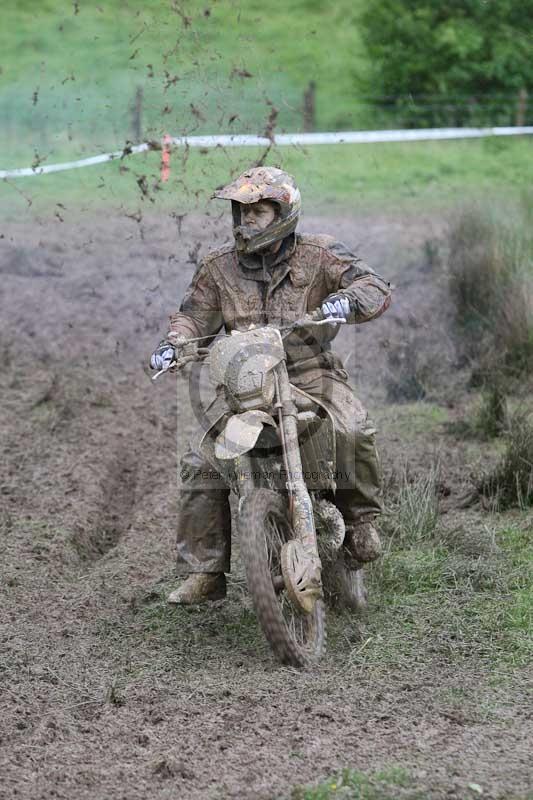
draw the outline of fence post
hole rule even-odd
[[[316,113],[316,85],[315,81],[310,81],[307,88],[304,93],[303,100],[303,128],[304,132],[313,132],[315,129]]]
[[[137,143],[142,142],[142,117],[143,95],[143,90],[142,86],[138,86],[136,90],[135,97],[132,109],[132,117],[133,141]]]
[[[523,88],[519,91],[515,126],[524,126],[525,122],[528,102],[528,94],[527,89]]]

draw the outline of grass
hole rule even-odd
[[[351,626],[350,617],[329,615],[329,644],[344,661],[371,671],[374,679],[385,678],[390,668],[410,670],[429,667],[432,662],[455,669],[499,669],[506,673],[529,664],[533,650],[531,626],[533,618],[533,546],[528,519],[523,513],[503,520],[483,514],[457,512],[451,517],[437,517],[436,483],[439,472],[435,468],[418,477],[402,475],[384,528],[385,554],[369,569],[370,609],[367,624],[355,641],[347,641],[346,632]]]
[[[533,426],[529,415],[516,412],[511,419],[506,434],[506,450],[499,464],[490,471],[481,475],[478,481],[479,492],[490,499],[495,510],[501,510],[514,506],[524,509],[533,504]]]
[[[412,335],[405,340],[394,343],[387,351],[387,374],[385,380],[386,397],[389,403],[417,402],[426,398],[428,379],[432,376],[433,366],[425,353],[421,359],[420,352]]]
[[[2,168],[54,163],[123,148],[127,141],[139,138],[132,127],[132,102],[138,87],[144,90],[141,139],[159,138],[165,133],[263,132],[273,108],[277,108],[276,131],[302,129],[302,95],[310,80],[317,82],[317,128],[326,130],[386,126],[395,122],[377,115],[356,93],[367,66],[355,18],[362,3],[343,0],[332,5],[306,0],[288,4],[275,0],[266,7],[257,0],[245,4],[229,0],[209,4],[193,0],[180,4],[158,0],[67,4],[54,0],[42,0],[37,13],[31,0],[23,0],[4,9],[0,37],[0,115],[3,121]],[[478,194],[514,195],[528,184],[529,140],[498,140],[294,148],[272,151],[267,162],[281,165],[299,177],[306,209],[352,212],[386,207],[445,208]],[[262,151],[251,149],[175,153],[172,162],[172,178],[168,185],[159,184],[159,155],[151,154],[71,172],[9,181],[0,188],[0,218],[26,219],[45,214],[59,223],[68,214],[114,208],[131,214],[141,210],[185,212],[205,206],[214,188],[261,156]]]
[[[390,536],[397,539],[417,542],[431,537],[435,530],[438,523],[438,511],[437,488],[440,470],[439,465],[432,465],[424,475],[411,481],[406,465],[402,473],[397,497],[393,509],[388,515],[388,525]]]
[[[507,427],[508,423],[508,419],[507,400],[502,387],[495,383],[488,385],[482,394],[481,401],[477,415],[474,421],[474,429],[481,437],[492,438],[501,435]]]
[[[376,678],[392,668],[408,670],[434,663],[456,669],[465,668],[487,670],[500,669],[506,671],[527,666],[532,656],[531,640],[524,622],[531,619],[532,599],[522,588],[507,592],[508,585],[501,573],[501,565],[492,566],[485,559],[452,559],[445,550],[430,553],[424,552],[399,559],[394,568],[386,566],[380,577],[371,584],[374,591],[383,591],[378,608],[374,607],[372,623],[367,634],[369,643],[359,654],[356,650],[351,660],[372,670]]]
[[[482,204],[464,208],[458,215],[450,231],[449,282],[450,294],[462,343],[462,348],[470,359],[476,362],[477,380],[498,381],[498,375],[509,378],[530,369],[533,362],[533,238],[531,234],[530,223],[533,205],[533,195],[528,191],[523,193],[521,201],[510,206]]]
[[[412,403],[404,403],[397,405],[388,405],[379,409],[379,423],[388,431],[392,429],[403,436],[430,434],[435,435],[442,433],[444,425],[448,423],[449,417],[449,410],[437,403],[429,402],[416,402]]]
[[[511,665],[527,665],[533,656],[533,566],[533,541],[529,526],[503,528],[498,538],[505,563],[505,586],[501,595],[495,595],[485,603],[480,596],[472,607],[482,624],[482,631],[493,636],[504,661]]]
[[[474,400],[467,405],[461,418],[446,424],[446,431],[458,437],[493,443],[496,438],[501,437],[508,431],[509,423],[509,408],[515,404],[509,401],[503,389],[502,383],[499,379],[496,383],[488,381],[479,394],[474,394]],[[487,452],[485,448],[485,456]]]
[[[404,767],[397,766],[370,773],[363,772],[359,770],[346,769],[332,778],[312,787],[295,787],[290,796],[290,800],[427,800],[434,794],[428,794],[427,788],[417,788],[417,782]],[[463,788],[461,794],[457,795],[455,790],[450,787],[454,797],[458,797],[462,800],[471,800],[484,794],[484,788],[474,781],[469,781]],[[532,794],[526,796],[506,795],[509,800],[531,800]],[[450,785],[454,777],[450,776]]]
[[[94,4],[41,0],[37,9],[31,0],[25,0],[5,7],[0,39],[2,57],[0,113],[6,124],[8,146],[60,150],[79,155],[83,147],[111,149],[132,138],[132,107],[138,86],[143,90],[143,132],[151,138],[171,129],[177,132],[262,132],[273,103],[278,110],[278,122],[281,129],[301,129],[303,93],[312,79],[317,85],[317,128],[332,129],[359,126],[368,120],[368,104],[355,94],[357,82],[367,65],[355,19],[361,4],[346,0],[328,6],[314,0],[299,0],[291,4],[273,0],[267,6],[257,0],[244,3],[228,0],[208,3],[193,0],[177,3],[160,0],[107,0]]]
[[[423,800],[424,795],[414,787],[414,782],[408,771],[401,767],[396,766],[371,773],[366,773],[358,770],[346,769],[335,777],[314,787],[295,787],[290,796],[290,800],[398,800],[402,798],[409,800]]]
[[[267,655],[268,648],[257,623],[255,615],[239,596],[238,603],[219,604],[215,612],[212,606],[179,607],[169,606],[166,601],[167,595],[176,583],[175,579],[167,584],[160,584],[152,594],[134,598],[131,606],[136,634],[141,636],[143,643],[149,642],[156,652],[168,654],[174,668],[202,667],[212,659],[218,659],[224,653],[237,659],[244,653]],[[230,579],[230,585],[241,591],[240,583],[233,575]]]
[[[530,153],[528,140],[506,140],[498,160],[494,162],[486,141],[401,143],[390,144],[322,146],[273,149],[266,162],[281,166],[296,176],[301,187],[305,211],[321,210],[331,214],[385,210],[395,212],[400,208],[415,211],[423,207],[425,211],[450,209],[456,204],[458,196],[474,198],[483,192],[497,192],[515,199],[527,182],[526,163]],[[185,213],[195,209],[214,214],[220,209],[220,203],[208,201],[215,187],[228,181],[229,177],[243,170],[263,154],[256,148],[222,149],[202,152],[197,150],[174,154],[171,163],[171,180],[166,184],[160,184],[160,156],[155,153],[138,155],[125,160],[66,172],[4,181],[0,185],[0,217],[23,220],[44,214],[58,223],[70,215],[112,209],[131,214],[141,210],[145,213]],[[22,158],[14,164],[21,165],[26,161]]]

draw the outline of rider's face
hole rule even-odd
[[[265,230],[275,219],[277,214],[276,205],[267,200],[245,205],[241,205],[241,218],[242,224],[255,230]]]

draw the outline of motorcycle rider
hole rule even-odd
[[[215,198],[232,201],[234,242],[208,254],[199,265],[177,313],[170,317],[170,330],[151,357],[150,367],[157,370],[167,367],[186,340],[216,334],[223,326],[227,332],[268,324],[283,327],[320,307],[324,319],[344,318],[350,323],[359,324],[376,318],[390,306],[391,286],[332,236],[295,233],[301,209],[300,193],[292,176],[274,167],[255,167],[213,194]],[[290,382],[332,413],[336,426],[337,486],[334,501],[344,517],[346,528],[344,551],[346,561],[353,569],[380,556],[381,544],[374,520],[382,509],[380,465],[375,446],[375,427],[347,382],[348,376],[330,344],[341,326],[335,324],[297,330],[284,341]],[[177,571],[188,578],[167,598],[170,603],[189,604],[219,599],[226,595],[226,574],[230,568],[231,526],[229,491],[213,468],[195,448],[183,454],[180,472],[182,479],[177,537]]]

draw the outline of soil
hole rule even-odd
[[[177,224],[171,218],[104,216],[4,225],[0,233],[0,318],[2,459],[0,464],[2,605],[1,655],[0,799],[165,798],[259,800],[288,797],[293,786],[313,782],[347,766],[367,772],[398,763],[412,771],[423,797],[458,798],[473,796],[469,783],[481,785],[487,798],[524,797],[530,786],[532,726],[522,681],[498,684],[481,664],[450,665],[440,654],[421,651],[420,660],[384,668],[357,658],[365,636],[349,617],[341,619],[322,665],[312,673],[278,667],[259,634],[248,601],[237,550],[227,600],[208,608],[168,609],[163,600],[173,581],[173,544],[176,522],[176,459],[197,426],[184,388],[167,376],[153,384],[146,365],[150,352],[166,332],[166,318],[181,298],[199,257],[228,236],[227,220],[187,216]],[[450,380],[455,358],[439,296],[442,290],[438,259],[426,242],[441,237],[442,221],[398,215],[337,220],[306,219],[306,229],[331,232],[353,247],[398,287],[392,309],[373,324],[342,332],[338,345],[365,403],[374,411],[384,404],[390,351],[421,328],[428,353],[441,353],[429,392],[444,391],[451,405],[461,379]],[[380,443],[385,465],[400,457],[407,440],[393,437]],[[459,711],[445,697],[459,686],[469,699]],[[449,484],[459,492],[457,456],[450,458]],[[415,447],[411,455],[423,466],[429,454]],[[481,713],[485,702],[495,713]]]

